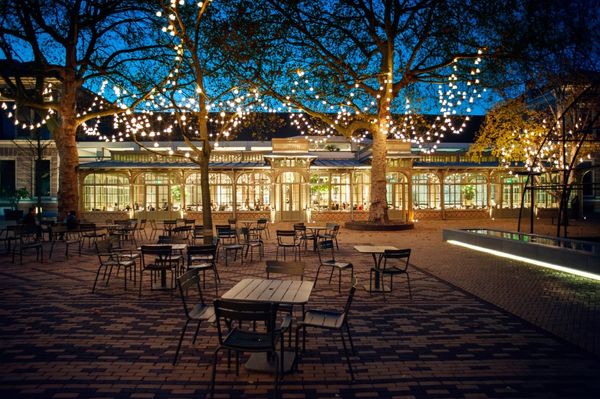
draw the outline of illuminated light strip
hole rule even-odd
[[[491,249],[462,242],[454,240],[447,240],[447,242],[451,244],[494,255],[501,257],[519,261],[567,273],[595,280],[600,282],[600,275],[563,266],[553,264],[533,259],[515,255]]]

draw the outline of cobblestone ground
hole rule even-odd
[[[600,397],[600,361],[588,336],[597,335],[598,311],[598,284],[577,280],[450,246],[441,241],[441,228],[452,224],[420,223],[414,231],[393,233],[358,233],[341,230],[339,258],[353,261],[360,286],[368,283],[372,257],[355,253],[353,244],[391,244],[413,248],[411,275],[413,299],[409,300],[405,281],[399,278],[386,301],[359,288],[351,313],[351,326],[357,354],[351,358],[357,380],[351,383],[337,334],[309,332],[306,351],[297,372],[285,376],[282,387],[283,398],[421,397],[426,398],[499,398],[550,397],[565,398]],[[9,256],[0,256],[0,395],[4,398],[181,398],[204,397],[210,377],[212,356],[216,343],[216,330],[209,324],[202,325],[197,343],[191,343],[192,333],[187,334],[177,366],[171,364],[184,318],[179,299],[167,292],[149,291],[145,285],[142,299],[138,298],[136,286],[124,291],[121,277],[90,293],[98,262],[89,249],[66,260],[58,247],[52,260],[39,264],[29,255],[22,265],[13,265]],[[218,364],[216,397],[266,398],[273,395],[272,376],[240,370],[240,376],[227,369],[225,357]],[[220,263],[221,293],[246,276],[264,277],[264,260],[242,265],[238,261],[227,267]],[[323,274],[311,296],[308,308],[341,308],[346,296],[338,294],[336,277],[330,286]],[[317,257],[310,251],[304,257],[308,279],[315,277]],[[275,258],[274,238],[267,243],[266,259]],[[210,280],[204,294],[210,300],[215,296]],[[350,288],[346,277],[342,289]]]

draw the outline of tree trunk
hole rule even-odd
[[[386,181],[387,137],[387,124],[385,115],[380,115],[380,119],[379,128],[371,134],[373,139],[372,146],[371,185],[371,202],[369,212],[369,221],[373,223],[382,224],[389,222],[388,210],[386,194]]]
[[[64,218],[70,210],[78,211],[79,205],[78,176],[77,177],[78,159],[78,155],[76,139],[76,135],[77,125],[74,119],[67,119],[63,117],[62,123],[59,126],[58,137],[55,137],[59,159],[58,206],[58,212],[59,218]]]
[[[212,219],[212,213],[209,183],[209,171],[210,147],[208,150],[202,149],[202,156],[200,159],[201,185],[202,206],[203,214],[203,235],[205,244],[212,244],[213,240]],[[208,141],[204,142],[204,147],[209,146]]]

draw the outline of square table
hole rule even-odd
[[[381,260],[382,260],[385,250],[396,250],[399,248],[392,246],[370,245],[358,245],[353,248],[360,253],[368,253],[372,255],[374,261],[374,265],[376,270],[375,275],[376,280],[375,285],[371,290],[369,286],[365,285],[365,290],[372,292],[387,292],[392,291],[390,287],[380,285],[380,272],[379,272]]]
[[[308,302],[314,283],[310,281],[267,279],[255,278],[246,278],[237,283],[237,284],[221,296],[223,299],[258,302],[264,302],[294,305],[302,305]],[[275,363],[268,358],[266,353],[256,353],[251,355],[245,366],[248,370],[275,373]],[[295,359],[295,351],[285,351],[283,369],[285,373],[291,370]]]

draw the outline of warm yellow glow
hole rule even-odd
[[[501,257],[519,261],[567,273],[595,280],[600,282],[600,275],[595,274],[571,268],[537,260],[515,255],[508,253],[487,248],[466,243],[454,240],[448,240],[447,242],[451,244],[482,252],[487,253]]]

